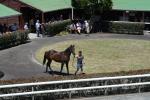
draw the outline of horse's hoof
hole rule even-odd
[[[44,73],[47,73],[47,71],[44,71]]]

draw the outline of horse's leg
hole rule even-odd
[[[50,71],[54,72],[53,71],[51,67],[52,60],[49,60],[48,66],[49,66]]]
[[[67,73],[69,76],[69,71],[68,62],[66,63]]]
[[[46,65],[46,72],[48,72],[49,63],[49,59]]]
[[[60,73],[62,73],[63,68],[64,64],[65,63],[61,63],[61,68]]]

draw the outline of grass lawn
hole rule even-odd
[[[120,39],[98,39],[94,40],[90,39],[88,40],[75,40],[62,42],[51,45],[46,45],[41,48],[42,49],[37,50],[36,55],[36,59],[41,63],[42,63],[44,52],[47,50],[54,49],[60,51],[62,51],[66,49],[70,44],[74,44],[76,49],[76,53],[80,50],[82,50],[85,58],[84,60],[85,62],[84,69],[85,73],[89,74],[98,73],[110,73],[124,71],[131,71],[145,69],[150,69],[150,41],[140,40]],[[59,71],[60,69],[60,64],[58,63],[52,62],[52,69],[55,70]],[[71,59],[69,67],[70,72],[73,73],[76,69],[76,68],[72,66],[72,59]],[[64,67],[64,71],[66,71],[66,67]]]

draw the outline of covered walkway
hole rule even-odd
[[[70,13],[72,10],[71,11],[72,7],[71,0],[43,0],[45,1],[41,0],[18,0],[21,2],[26,5],[28,5],[28,7],[29,7],[36,10],[40,12],[42,14],[40,16],[42,17],[40,18],[42,22],[45,22],[45,19],[46,13],[56,11],[70,9]]]

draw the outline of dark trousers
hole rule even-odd
[[[40,30],[36,30],[37,36],[38,38],[40,35]]]

